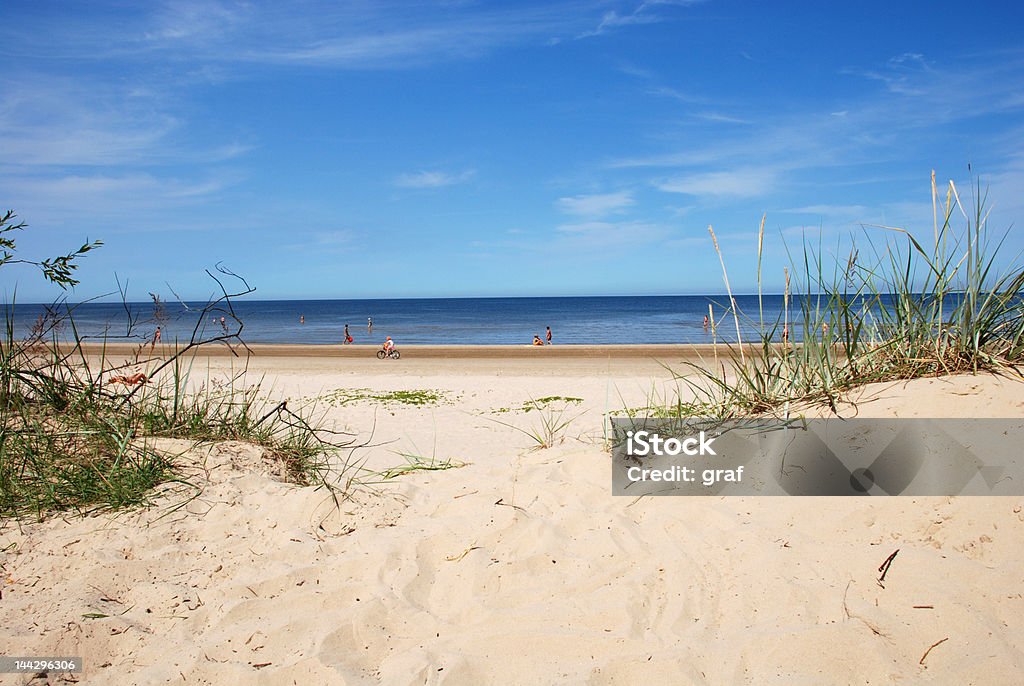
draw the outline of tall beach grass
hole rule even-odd
[[[847,391],[869,383],[985,370],[1013,372],[1024,354],[1024,266],[1019,255],[1004,260],[1006,231],[993,239],[988,226],[988,197],[978,182],[966,207],[954,183],[950,180],[943,203],[932,175],[933,232],[925,241],[904,228],[868,225],[845,258],[826,264],[822,247],[804,242],[785,270],[784,321],[766,323],[760,312],[760,339],[726,346],[723,354],[716,347],[714,363],[693,364],[690,375],[680,377],[697,400],[678,405],[678,412],[722,416],[788,414],[796,407],[824,403],[833,407]],[[729,287],[725,258],[709,226],[722,267],[737,331],[742,313],[737,310]],[[758,290],[760,298],[763,219],[758,241]],[[790,304],[799,314],[790,321]]]

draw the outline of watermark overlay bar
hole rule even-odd
[[[719,420],[704,419],[618,418],[612,420],[613,495],[705,496],[714,495],[881,496],[1024,495],[1024,419],[903,419]]]
[[[82,666],[83,662],[81,657],[55,657],[47,656],[43,657],[37,656],[14,657],[0,656],[0,673],[24,673],[28,674],[49,673],[79,673],[83,671]]]

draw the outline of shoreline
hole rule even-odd
[[[571,344],[538,346],[526,345],[420,345],[397,345],[403,359],[551,359],[582,358],[649,359],[668,358],[701,359],[714,358],[717,349],[719,357],[728,357],[737,346],[705,344]],[[208,343],[195,348],[190,354],[200,357],[246,356],[247,350],[253,357],[344,358],[373,358],[381,346],[360,344],[349,345],[327,344],[264,344],[232,345]],[[82,343],[81,348],[88,355],[97,356],[103,353],[109,356],[133,355],[138,352],[145,357],[159,356],[164,357],[173,353],[174,347],[162,344],[151,351],[148,345],[121,343]],[[73,346],[63,344],[62,351],[67,352],[74,350]],[[747,343],[746,349],[749,353],[759,346]]]

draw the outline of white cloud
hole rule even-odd
[[[105,87],[59,78],[33,76],[5,80],[0,91],[0,145],[7,164],[32,165],[107,165],[141,160],[154,152],[164,139],[181,125],[176,118],[154,106],[153,102],[137,97],[128,97],[122,87]]]
[[[717,112],[710,111],[708,112],[701,112],[694,115],[697,118],[702,120],[721,123],[738,124],[748,125],[752,123],[750,120],[724,114]]]
[[[41,224],[74,222],[86,215],[94,223],[111,223],[108,229],[129,222],[135,231],[147,230],[171,224],[184,227],[197,222],[175,220],[176,213],[217,200],[223,190],[239,182],[240,176],[229,172],[202,178],[179,178],[158,176],[143,171],[105,174],[87,174],[35,175],[23,173],[0,174],[6,196],[21,215],[33,218],[33,222]]]
[[[620,191],[615,193],[584,195],[560,198],[557,203],[560,210],[565,213],[579,216],[600,217],[613,213],[622,212],[628,207],[633,205],[635,201],[630,191]]]
[[[630,25],[655,23],[661,20],[658,17],[641,13],[642,5],[641,8],[629,14],[621,15],[614,10],[606,12],[596,28],[582,33],[577,37],[584,38],[601,35],[611,29]]]
[[[647,94],[673,99],[685,104],[708,104],[709,100],[705,97],[682,91],[672,87],[662,86],[647,90]]]
[[[417,68],[440,61],[477,57],[505,46],[528,44],[555,44],[562,38],[660,20],[667,12],[656,14],[648,8],[660,3],[642,3],[633,13],[608,12],[601,4],[543,3],[495,8],[478,3],[308,2],[300,12],[288,4],[255,1],[233,2],[174,0],[160,4],[139,2],[136,10],[125,12],[116,21],[73,18],[56,20],[50,15],[12,35],[4,48],[17,55],[72,59],[82,57],[91,59],[172,53],[176,61],[226,64],[263,63],[305,65],[345,69]],[[51,38],[43,49],[33,37],[44,33]],[[599,31],[588,31],[598,21]]]
[[[669,233],[667,228],[657,224],[637,221],[619,222],[592,221],[562,225],[555,228],[560,237],[555,243],[561,247],[587,251],[604,250],[613,247],[637,246],[665,240]]]
[[[308,228],[297,233],[305,240],[283,246],[287,249],[303,251],[332,252],[342,249],[348,249],[354,246],[357,236],[356,232],[349,229],[310,230]]]
[[[646,0],[637,5],[633,11],[622,14],[614,10],[607,11],[603,14],[600,22],[596,28],[581,33],[577,38],[586,38],[601,35],[611,30],[626,26],[657,23],[665,20],[665,16],[652,13],[652,8],[660,6],[674,6],[681,7],[697,4],[703,0]]]
[[[176,90],[169,84],[162,90],[126,79],[118,83],[102,82],[85,77],[71,78],[22,73],[19,77],[0,78],[0,149],[5,153],[2,162],[5,166],[38,167],[80,166],[105,167],[189,162],[195,164],[222,162],[240,157],[253,149],[252,145],[228,139],[206,147],[189,143],[185,138],[189,122],[175,112],[180,101],[168,95]]]
[[[775,185],[776,173],[769,169],[740,169],[732,171],[704,172],[685,175],[657,182],[656,187],[664,192],[679,193],[696,196],[717,196],[756,197],[763,196],[771,192]]]
[[[848,217],[866,214],[869,211],[867,207],[862,205],[843,205],[817,204],[812,205],[781,210],[781,212],[796,214],[804,214],[817,215],[829,217]]]
[[[467,170],[460,173],[454,174],[438,171],[424,171],[402,174],[397,177],[394,182],[396,186],[403,188],[423,189],[428,188],[437,188],[465,183],[475,176],[475,170]]]
[[[181,41],[218,40],[245,21],[247,10],[251,11],[251,7],[236,5],[230,7],[225,4],[206,0],[199,2],[176,0],[167,3],[157,10],[153,27],[144,33],[144,39],[152,41]]]
[[[842,181],[831,171],[863,165],[864,172],[855,178],[866,183],[881,183],[879,169],[902,170],[901,185],[907,183],[907,164],[923,159],[919,164],[924,174],[937,156],[920,149],[939,130],[988,115],[1019,115],[1024,103],[1018,84],[1024,71],[1024,56],[1016,52],[996,61],[965,61],[949,66],[935,66],[918,55],[901,55],[878,69],[887,75],[886,87],[864,96],[823,104],[819,109],[760,113],[746,126],[683,148],[666,148],[662,137],[654,138],[659,144],[647,154],[641,153],[610,160],[603,166],[608,169],[665,169],[678,171],[678,177],[667,173],[650,181],[666,191],[717,196],[754,197],[778,188],[775,180],[785,173],[788,187],[803,182],[809,185],[851,183],[852,172]],[[1019,136],[1001,141],[992,135],[971,141],[973,156],[1006,159],[1007,152],[1019,148]],[[709,104],[689,116],[726,111],[727,103]],[[872,78],[861,71],[845,70],[846,74]],[[659,95],[674,95],[664,88]],[[695,100],[679,92],[680,99]]]

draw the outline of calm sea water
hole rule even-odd
[[[529,344],[535,334],[544,337],[546,325],[551,327],[555,344],[711,343],[713,333],[702,326],[710,303],[719,322],[718,340],[735,340],[735,324],[730,314],[726,319],[726,296],[623,296],[619,297],[573,297],[254,301],[239,300],[233,303],[234,312],[244,324],[242,339],[249,343],[341,344],[344,325],[348,323],[355,343],[381,343],[387,335],[400,344]],[[110,341],[142,340],[150,336],[160,323],[164,342],[188,340],[197,324],[209,335],[220,330],[219,313],[199,319],[200,304],[167,303],[163,315],[157,314],[150,303],[87,303],[61,306],[72,309],[74,324],[80,336],[96,339],[105,337]],[[736,296],[739,309],[749,317],[741,321],[744,338],[750,338],[759,330],[758,296]],[[16,305],[14,318],[17,337],[27,336],[34,321],[46,311],[43,305]],[[763,296],[764,319],[770,325],[782,319],[783,299],[780,294]],[[367,319],[373,317],[373,334],[367,332]],[[60,334],[66,338],[71,334],[67,324]],[[789,319],[795,318],[791,301]],[[799,327],[792,327],[796,339]]]

